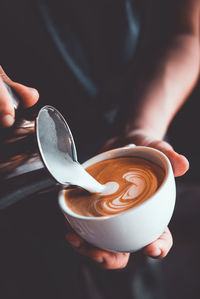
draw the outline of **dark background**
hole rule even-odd
[[[200,104],[200,84],[198,84],[193,93],[175,118],[169,130],[168,137],[170,142],[178,152],[186,155],[190,162],[190,169],[184,177],[177,179],[177,202],[175,210],[170,226],[174,239],[174,245],[168,256],[161,262],[162,270],[164,274],[164,282],[167,299],[193,299],[200,298],[199,274],[200,264],[199,254],[200,248],[200,239],[199,235],[200,221],[200,177],[199,173],[200,159],[200,140],[199,136],[200,120],[199,112]],[[1,22],[2,33],[1,38],[7,40],[5,44],[1,43],[0,52],[3,66],[13,80],[38,88],[42,98],[49,104],[56,98],[63,99],[63,95],[73,101],[78,97],[85,99],[84,92],[80,95],[80,88],[69,71],[64,68],[62,59],[54,61],[53,57],[58,54],[52,42],[49,38],[49,52],[44,52],[42,45],[43,40],[42,29],[44,25],[36,21],[21,11],[22,16],[15,13],[15,6],[18,6],[18,1],[7,1],[12,9],[7,10],[8,15],[5,19],[9,19],[12,25],[8,27]],[[10,277],[13,281],[12,290],[13,294],[21,282],[17,271],[24,271],[28,278],[23,282],[26,293],[30,293],[29,298],[46,298],[42,291],[51,287],[44,280],[37,280],[37,285],[41,284],[41,293],[37,295],[37,290],[33,288],[34,283],[29,285],[29,270],[33,271],[33,276],[38,274],[42,277],[45,266],[50,259],[55,264],[54,258],[55,254],[53,245],[46,259],[38,253],[43,244],[53,237],[59,242],[64,232],[56,229],[55,223],[58,223],[59,216],[51,214],[51,210],[59,212],[55,200],[47,212],[46,209],[34,212],[32,208],[34,200],[29,204],[23,203],[21,207],[14,207],[12,212],[8,212],[7,223],[12,219],[12,225],[6,230],[11,234],[5,234],[0,241],[4,244],[2,240],[6,240],[8,246],[1,246],[1,262],[0,267],[4,269],[3,276],[9,281]],[[29,256],[29,246],[22,251],[19,243],[28,238],[27,232],[24,228],[24,223],[34,230],[36,241],[41,234],[40,244],[35,242],[33,238],[29,240],[30,249],[35,246],[35,256]],[[68,263],[64,264],[60,256],[53,268],[55,277],[58,272],[63,273],[63,279],[60,283],[59,290],[64,290],[65,282],[71,277],[65,277],[65,267],[69,267]],[[28,33],[33,27],[38,36],[31,35],[31,39],[20,35],[29,22],[32,27],[27,29]],[[4,254],[8,255],[13,267],[11,273],[7,266]],[[74,136],[76,134],[76,121],[68,120]],[[67,92],[66,80],[72,90],[73,98]],[[25,55],[20,56],[21,47],[27,49]],[[40,220],[44,226],[33,227]],[[47,217],[52,226],[45,227]],[[10,288],[9,284],[3,286],[6,292]],[[77,111],[76,101],[71,109]],[[31,56],[31,50],[35,46],[34,56]],[[60,251],[65,247],[60,243]],[[52,298],[56,298],[56,294],[51,293]],[[20,30],[15,30],[16,23]],[[15,256],[24,257],[20,260]],[[58,109],[62,108],[59,102]],[[36,45],[35,40],[40,40]],[[78,110],[82,112],[84,107]],[[0,14],[5,10],[1,9]],[[71,79],[67,81],[66,77]],[[58,90],[55,86],[59,86]],[[20,264],[22,260],[24,264]]]
[[[171,221],[170,226],[174,240],[174,245],[168,256],[162,261],[162,265],[164,273],[167,298],[172,299],[184,299],[189,298],[193,299],[200,298],[200,287],[199,283],[200,263],[199,255],[200,249],[200,239],[199,235],[200,221],[200,175],[199,171],[200,163],[200,140],[199,136],[200,120],[199,114],[200,102],[200,84],[198,83],[193,93],[177,115],[169,129],[169,138],[171,143],[178,152],[184,154],[189,160],[190,164],[190,168],[187,174],[180,178],[176,178],[177,186],[177,201],[174,214]]]

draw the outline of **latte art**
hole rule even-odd
[[[87,170],[96,180],[105,185],[105,191],[101,193],[95,193],[91,194],[80,188],[66,190],[65,196],[67,205],[74,213],[86,216],[106,216],[120,213],[130,209],[142,203],[154,194],[162,182],[164,177],[164,172],[161,167],[143,158],[129,157],[125,157],[121,158],[117,158],[105,160],[97,163],[87,168]]]

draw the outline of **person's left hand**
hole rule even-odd
[[[131,133],[131,135],[124,137],[115,137],[107,141],[101,149],[103,151],[133,143],[137,145],[147,146],[155,148],[163,152],[169,159],[172,165],[175,176],[181,176],[188,170],[189,166],[188,160],[183,156],[175,152],[171,145],[166,142],[161,140],[157,140],[151,137],[141,130],[136,131]],[[66,236],[68,241],[74,249],[77,252],[81,254],[90,258],[97,263],[104,269],[119,269],[124,268],[127,264],[129,259],[130,253],[116,253],[110,252],[94,247],[88,243],[75,233],[73,231],[69,231]],[[142,249],[145,255],[155,258],[162,258],[166,256],[172,246],[173,242],[171,234],[168,228],[166,228],[162,235],[155,241]]]

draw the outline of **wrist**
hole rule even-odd
[[[157,104],[153,103],[156,97],[151,97],[151,101],[146,101],[140,105],[136,108],[131,109],[133,112],[129,116],[126,123],[124,133],[129,134],[136,131],[140,131],[157,139],[163,139],[167,131],[169,125],[172,119],[172,115],[170,112],[170,108],[167,100],[165,96],[165,101],[163,101],[162,105],[157,103],[159,101],[156,101]]]

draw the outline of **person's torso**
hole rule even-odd
[[[6,0],[1,3],[1,35],[2,39],[1,56],[2,65],[11,77],[21,83],[31,85],[39,90],[41,103],[52,104],[65,113],[72,129],[73,134],[81,145],[84,141],[94,143],[97,135],[102,141],[108,132],[107,128],[113,120],[120,103],[126,101],[131,85],[131,74],[140,26],[137,7],[134,0],[117,1],[65,0],[44,0],[30,1],[20,0],[16,2]]]

